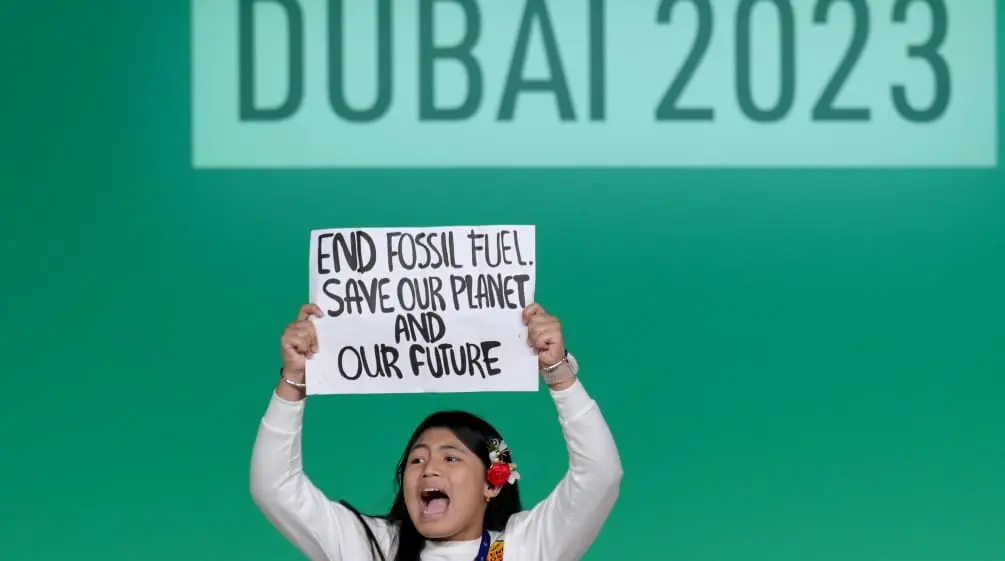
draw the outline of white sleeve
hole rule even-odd
[[[528,511],[519,513],[512,518],[506,530],[508,546],[511,542],[517,549],[516,559],[540,561],[574,561],[580,559],[595,540],[618,498],[623,471],[617,448],[609,428],[596,403],[578,380],[573,386],[564,390],[550,392],[557,408],[559,420],[566,441],[569,458],[569,467],[564,477],[547,498]]]
[[[252,455],[250,484],[253,500],[276,529],[311,561],[354,561],[371,558],[371,546],[364,527],[354,513],[339,503],[330,501],[310,480],[303,471],[301,451],[301,434],[305,400],[294,402],[284,400],[273,393],[269,406],[260,424]],[[390,539],[389,525],[386,521],[367,517],[368,523],[386,556]]]

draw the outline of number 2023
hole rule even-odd
[[[776,122],[786,117],[792,109],[795,97],[796,75],[795,50],[795,18],[791,0],[741,0],[736,14],[735,43],[737,100],[742,113],[755,122]],[[922,123],[936,121],[946,112],[950,100],[951,88],[949,66],[940,51],[947,34],[947,11],[943,0],[896,0],[892,13],[892,22],[906,23],[908,9],[915,3],[925,4],[931,12],[931,31],[925,43],[907,46],[907,56],[927,63],[933,75],[935,85],[933,101],[926,107],[918,108],[909,104],[905,85],[894,85],[891,89],[892,101],[897,112],[908,121]],[[814,24],[826,24],[831,10],[836,4],[846,3],[852,7],[854,16],[853,34],[843,57],[813,106],[811,118],[815,121],[870,121],[872,111],[866,107],[836,107],[835,101],[867,45],[870,27],[870,15],[867,0],[816,0],[813,15]],[[701,64],[711,42],[713,22],[711,0],[661,0],[657,15],[657,23],[669,25],[674,7],[684,2],[691,2],[697,10],[698,32],[684,63],[668,87],[655,111],[656,121],[712,121],[715,111],[711,108],[683,108],[678,105],[680,97]],[[780,94],[772,107],[759,108],[752,99],[751,72],[751,17],[754,8],[761,2],[774,5],[779,19],[781,51]]]

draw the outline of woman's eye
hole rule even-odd
[[[457,458],[452,456],[447,456],[446,459],[446,461],[451,462],[457,461]]]
[[[413,464],[417,464],[423,462],[423,459],[421,458],[414,458],[408,463]]]

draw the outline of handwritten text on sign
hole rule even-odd
[[[324,317],[315,321],[320,352],[308,362],[308,394],[510,391],[536,391],[538,387],[537,359],[527,342],[527,330],[521,319],[522,310],[533,301],[535,281],[535,231],[533,226],[480,226],[474,227],[335,229],[312,231],[310,254],[310,299],[324,311]]]

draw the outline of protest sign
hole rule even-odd
[[[351,394],[507,391],[537,391],[539,380],[537,358],[527,341],[527,329],[522,320],[523,309],[533,301],[535,282],[535,230],[533,226],[460,226],[429,228],[375,228],[315,230],[311,232],[309,299],[323,310],[323,318],[314,318],[319,350],[307,363],[307,394]]]

